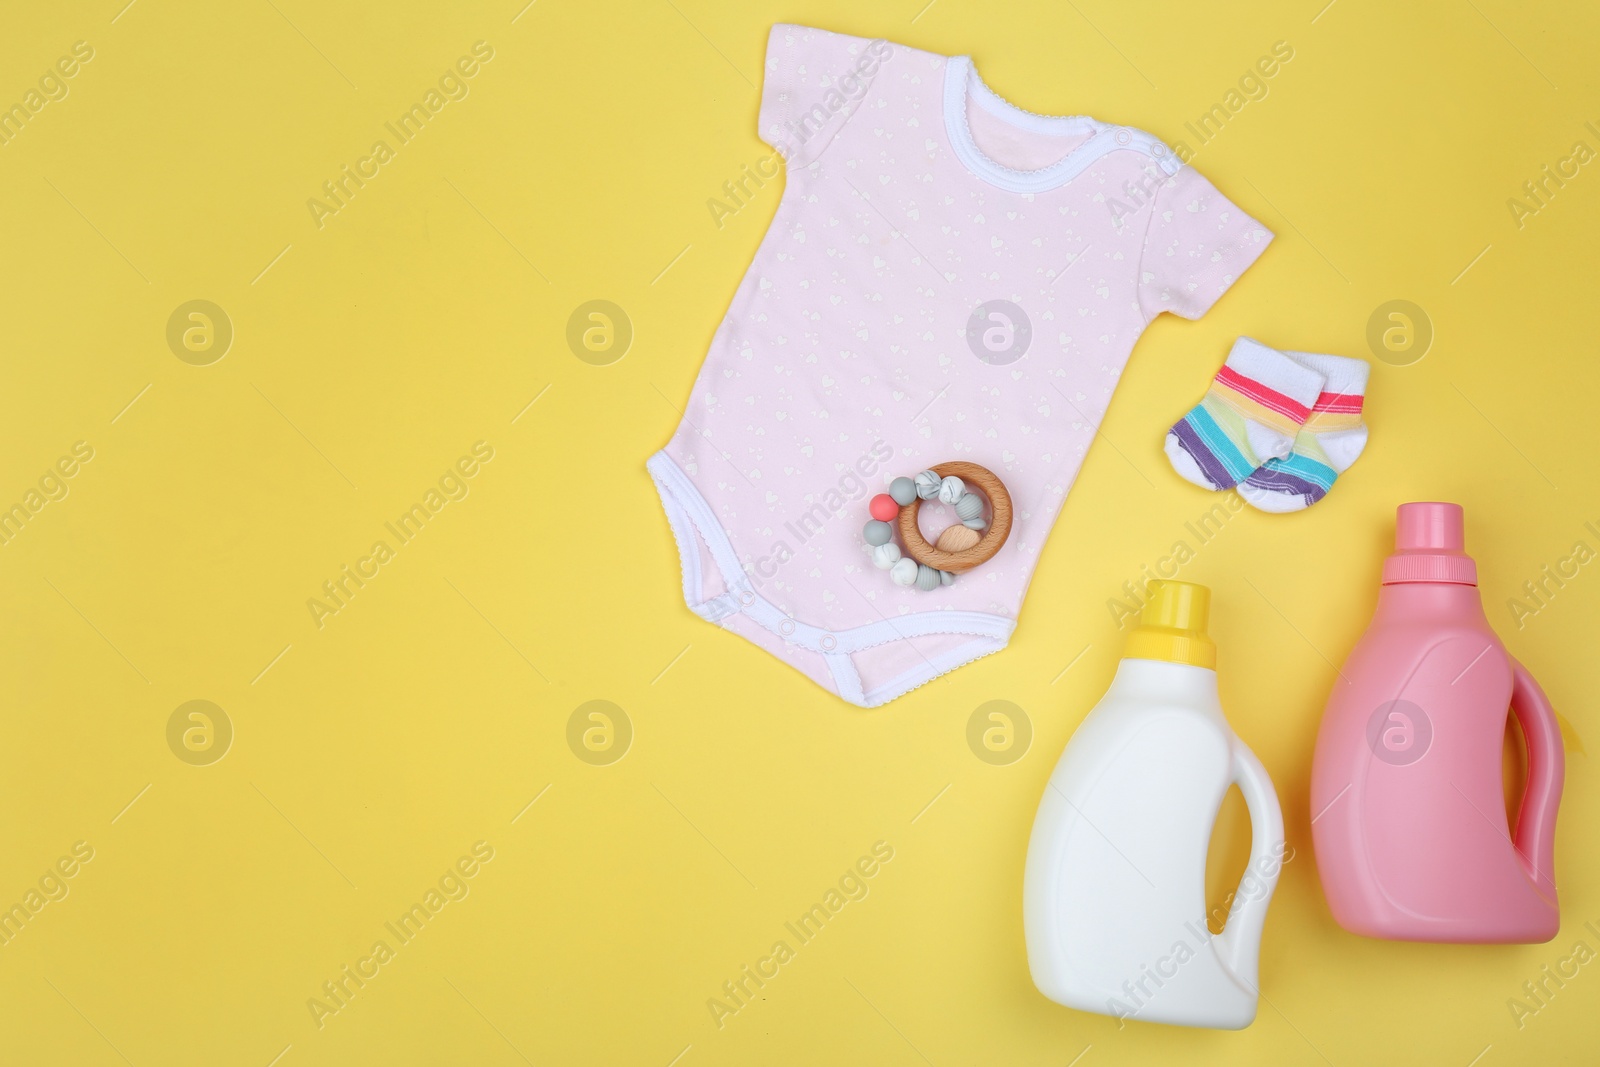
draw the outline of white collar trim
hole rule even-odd
[[[1106,124],[1087,116],[1049,116],[1032,113],[1005,100],[985,85],[968,56],[958,56],[947,59],[943,98],[946,133],[956,155],[969,170],[982,179],[1005,190],[1021,193],[1041,192],[1061,186],[1109,153],[1121,149],[1135,149],[1155,158],[1169,175],[1181,166],[1167,145],[1140,130]],[[967,116],[968,100],[1019,129],[1051,135],[1090,133],[1090,137],[1054,164],[1038,170],[1022,171],[1007,167],[984,154],[973,138]]]

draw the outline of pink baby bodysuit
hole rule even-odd
[[[760,132],[787,160],[786,184],[776,216],[715,335],[675,436],[648,463],[680,552],[685,599],[694,612],[755,642],[851,703],[874,707],[1007,644],[1041,548],[1083,461],[1137,337],[1162,310],[1193,319],[1203,314],[1263,250],[1273,236],[1149,134],[1083,117],[1047,117],[1016,109],[986,87],[969,60],[797,26],[777,25],[769,37]],[[955,459],[976,463],[1002,478],[1016,508],[1011,536],[996,557],[932,591],[897,586],[874,565],[862,535],[867,499],[893,480]],[[921,526],[930,541],[957,518],[936,501],[922,508]]]

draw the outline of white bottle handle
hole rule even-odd
[[[1259,760],[1242,741],[1234,740],[1231,778],[1240,788],[1251,817],[1252,847],[1249,864],[1234,897],[1223,931],[1216,939],[1221,959],[1238,980],[1253,992],[1258,991],[1260,943],[1269,903],[1276,886],[1284,855],[1284,831],[1280,806],[1270,778]]]

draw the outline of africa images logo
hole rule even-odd
[[[384,166],[397,158],[398,150],[419,136],[428,123],[438,116],[450,102],[465,100],[470,92],[470,80],[495,57],[495,50],[488,42],[480,40],[472,44],[471,55],[463,55],[440,75],[435,87],[429,87],[419,100],[414,102],[393,121],[383,123],[396,144],[382,138],[374,141],[367,154],[356,159],[354,166],[343,164],[338,175],[322,184],[322,197],[310,197],[305,204],[318,231],[324,228],[326,218],[336,215],[349,204],[368,182],[378,177]]]

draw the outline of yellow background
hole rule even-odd
[[[0,104],[17,100],[79,39],[95,56],[0,154],[0,504],[16,502],[80,439],[95,455],[0,553],[5,720],[0,773],[0,906],[19,900],[79,840],[95,855],[0,953],[0,1062],[20,1064],[984,1064],[1593,1062],[1600,965],[1589,965],[1519,1030],[1506,1003],[1600,924],[1593,742],[1600,565],[1590,564],[1518,630],[1505,602],[1600,523],[1593,302],[1600,185],[1592,163],[1519,229],[1505,203],[1600,121],[1592,52],[1600,20],[1589,4],[1429,3],[1042,4],[511,0],[441,5],[100,1],[11,6],[0,42]],[[1193,161],[1279,240],[1202,323],[1162,318],[1142,340],[1037,573],[1013,646],[871,713],[848,706],[682,605],[674,547],[642,462],[673,430],[711,335],[779,200],[776,182],[718,229],[705,202],[767,151],[754,132],[764,43],[771,22],[800,22],[974,58],[995,90],[1034,112],[1091,114],[1175,140],[1281,39],[1295,56]],[[1265,931],[1260,1018],[1239,1035],[1128,1025],[1047,1003],[1027,976],[1019,905],[1026,838],[1050,766],[1112,673],[1122,639],[1105,604],[1215,502],[1164,467],[1160,431],[1200,395],[1234,337],[1361,356],[1372,310],[1396,298],[1424,307],[1437,336],[1421,362],[1373,369],[1369,450],[1324,504],[1296,517],[1239,514],[1182,572],[1212,587],[1224,705],[1277,782],[1293,848]],[[1306,797],[1312,742],[1329,680],[1369,618],[1395,504],[1417,498],[1462,502],[1490,617],[1566,717],[1570,752],[1557,855],[1565,925],[1551,945],[1476,948],[1375,943],[1337,929],[1317,887]],[[880,839],[895,850],[869,888],[719,1030],[705,1004]],[[469,886],[320,1030],[306,1004],[478,840],[496,850]],[[495,459],[320,630],[305,605],[479,439]],[[320,230],[305,204],[480,39],[495,58]],[[625,359],[593,367],[567,350],[567,316],[591,298],[619,303],[636,330]],[[219,363],[192,367],[167,348],[167,317],[193,298],[223,307],[236,337]],[[191,767],[167,747],[168,717],[192,698],[219,704],[236,732],[225,759]],[[593,698],[624,708],[635,735],[621,762],[591,767],[567,747],[568,717]],[[967,748],[967,718],[990,699],[1024,708],[1035,735],[1021,760],[994,767]],[[1240,863],[1247,826],[1229,806],[1217,862]]]

